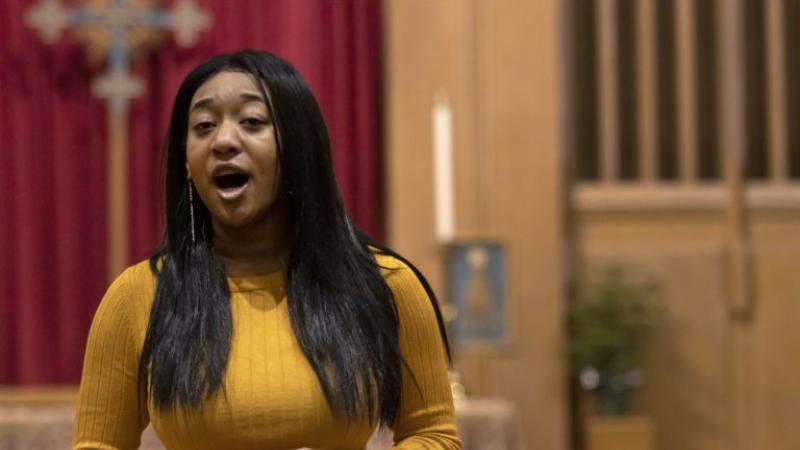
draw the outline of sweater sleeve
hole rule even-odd
[[[140,396],[137,387],[139,355],[133,326],[128,308],[130,301],[138,297],[135,290],[136,283],[131,280],[133,271],[129,269],[111,285],[96,311],[88,337],[77,404],[73,438],[73,450],[99,449],[104,450],[125,450],[138,448],[141,434],[148,422],[146,396]]]
[[[393,292],[398,309],[400,350],[404,360],[402,389],[399,416],[394,427],[395,449],[402,450],[462,449],[457,433],[452,395],[448,377],[446,354],[432,304],[421,283],[411,269],[404,265],[388,274],[387,281]]]

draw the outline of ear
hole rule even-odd
[[[191,171],[187,161],[186,163],[185,161],[185,165],[187,176],[187,180],[191,180],[192,178]]]

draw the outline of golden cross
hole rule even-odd
[[[25,17],[25,23],[37,30],[42,40],[47,43],[55,43],[63,30],[72,27],[81,41],[87,46],[90,58],[97,61],[105,59],[107,63],[107,71],[92,82],[92,93],[107,100],[109,134],[107,166],[109,184],[107,197],[108,211],[108,275],[112,279],[118,275],[127,263],[128,218],[127,203],[127,135],[129,100],[140,95],[144,89],[143,83],[129,73],[130,55],[158,44],[158,30],[172,30],[176,41],[180,46],[192,46],[200,32],[212,23],[209,14],[198,9],[193,0],[179,0],[171,10],[163,10],[156,8],[154,0],[85,0],[83,8],[66,8],[57,0],[43,0],[28,10]]]

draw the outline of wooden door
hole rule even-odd
[[[618,263],[657,282],[665,317],[649,359],[641,408],[654,417],[658,450],[787,450],[800,448],[800,428],[793,424],[800,408],[800,358],[795,357],[800,346],[800,108],[800,55],[796,29],[800,29],[800,5],[791,0],[612,0],[570,0],[566,15],[569,26],[565,47],[572,77],[567,131],[572,147],[570,238],[582,271]]]

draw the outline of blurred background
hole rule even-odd
[[[126,0],[3,0],[0,9],[0,449],[66,448],[85,341],[94,310],[110,281],[123,267],[147,257],[158,243],[162,219],[161,150],[172,100],[182,78],[191,68],[215,53],[249,47],[272,51],[290,60],[304,76],[321,104],[331,134],[337,175],[348,209],[360,226],[412,260],[427,275],[445,311],[455,356],[453,383],[462,437],[469,449],[706,450],[787,450],[800,448],[800,357],[800,276],[800,1],[796,0]],[[145,437],[142,448],[159,448],[153,436]]]

